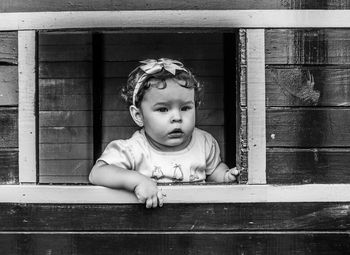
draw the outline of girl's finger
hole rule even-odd
[[[165,195],[162,193],[163,192],[159,190],[157,194],[159,207],[162,207],[163,206],[164,198]]]
[[[158,200],[157,196],[153,196],[152,199],[152,204],[153,208],[156,208],[158,204]]]
[[[153,204],[153,202],[152,198],[148,198],[146,201],[146,208],[151,208]]]

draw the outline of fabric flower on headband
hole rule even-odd
[[[183,65],[181,62],[175,60],[163,58],[161,58],[157,60],[153,59],[149,59],[142,61],[140,61],[140,63],[144,64],[139,66],[131,72],[129,76],[133,73],[140,68],[142,70],[145,72],[138,80],[135,86],[133,93],[133,105],[136,105],[136,96],[140,88],[143,83],[148,77],[148,75],[156,74],[157,73],[163,70],[163,69],[174,75],[175,75],[177,70],[184,71],[188,73],[188,71]]]

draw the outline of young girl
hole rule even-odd
[[[141,61],[142,64],[129,74],[127,85],[123,88],[122,95],[129,105],[130,114],[140,130],[135,132],[130,139],[111,141],[92,169],[89,178],[91,183],[112,188],[121,188],[134,192],[140,202],[145,203],[147,208],[162,206],[163,202],[163,195],[157,187],[157,183],[182,182],[235,182],[238,172],[235,168],[229,169],[227,165],[221,161],[219,147],[217,141],[208,133],[195,127],[195,109],[200,104],[201,87],[191,72],[178,61],[163,58],[158,60],[149,60]]]

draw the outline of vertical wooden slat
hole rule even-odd
[[[248,147],[248,184],[266,184],[266,141],[265,96],[265,58],[264,29],[247,29],[247,113]]]
[[[35,183],[37,179],[36,172],[37,157],[36,140],[36,119],[35,108],[36,86],[36,31],[18,31],[18,84],[19,89],[18,122],[19,144],[19,183]]]

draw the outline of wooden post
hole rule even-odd
[[[36,95],[36,31],[18,31],[18,76],[19,98],[18,113],[19,153],[19,183],[36,183],[37,179],[37,170],[36,125],[35,103]]]
[[[247,120],[248,152],[248,184],[266,184],[266,134],[265,101],[265,56],[264,29],[247,29]]]

